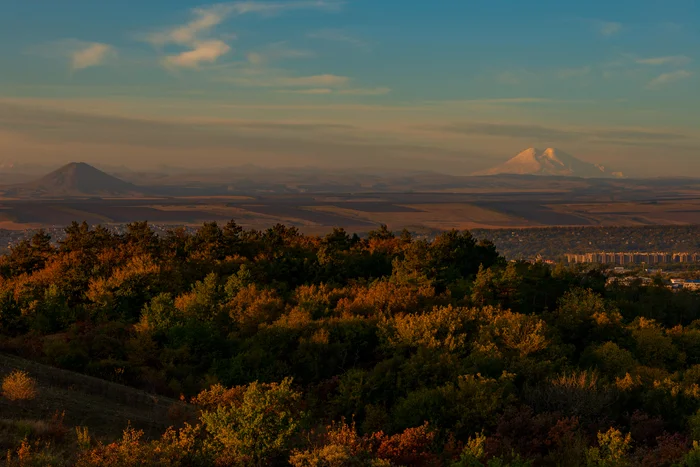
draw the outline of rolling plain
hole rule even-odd
[[[147,220],[154,224],[194,226],[206,221],[224,222],[233,219],[245,228],[263,229],[278,223],[294,226],[306,234],[321,234],[337,226],[360,234],[385,223],[392,229],[427,233],[451,229],[473,229],[522,228],[556,226],[608,226],[679,225],[700,223],[700,179],[587,179],[571,177],[512,175],[458,177],[425,172],[385,174],[347,173],[325,173],[312,170],[286,171],[243,170],[214,173],[172,174],[108,174],[85,164],[70,164],[33,182],[7,186],[0,190],[0,229],[20,229],[63,226],[76,220],[105,225]]]

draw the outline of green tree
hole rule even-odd
[[[201,417],[207,431],[211,437],[213,447],[218,454],[219,461],[227,462],[231,465],[242,465],[265,466],[282,459],[289,450],[304,421],[305,414],[300,408],[301,394],[292,389],[292,379],[285,379],[280,383],[265,384],[254,382],[245,389],[241,402],[222,406],[212,411],[205,411]]]
[[[631,449],[631,434],[623,435],[618,429],[610,428],[606,433],[599,432],[597,436],[598,440],[598,446],[589,449],[587,455],[587,462],[589,467],[623,467],[631,464],[628,454]]]

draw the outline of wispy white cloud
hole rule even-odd
[[[186,24],[150,34],[146,37],[147,41],[151,43],[155,46],[161,47],[167,44],[190,45],[197,40],[200,35],[207,32],[224,21],[230,13],[229,8],[224,5],[217,5],[211,7],[203,8],[199,8],[192,10],[194,18]]]
[[[619,33],[623,29],[623,25],[619,22],[601,21],[597,21],[596,24],[596,29],[599,34],[605,37],[613,36]]]
[[[207,41],[198,41],[193,43],[194,49],[183,52],[179,54],[167,56],[164,60],[165,65],[188,68],[196,68],[205,63],[212,63],[216,62],[218,58],[230,51],[231,47],[224,42],[219,40],[211,40]]]
[[[331,94],[335,91],[329,88],[314,88],[310,89],[286,89],[278,90],[277,93],[293,94],[316,95],[324,95]]]
[[[150,34],[141,38],[157,47],[178,46],[186,49],[175,53],[171,52],[162,59],[162,63],[168,68],[199,68],[202,64],[213,65],[224,55],[232,50],[223,35],[214,33],[216,28],[232,17],[253,14],[267,16],[295,10],[337,11],[345,2],[337,0],[292,0],[288,1],[245,1],[212,5],[193,9],[191,18],[189,22]],[[291,92],[301,94],[328,94],[377,96],[389,93],[390,89],[385,87],[371,88],[355,88],[350,86],[351,78],[330,73],[307,75],[302,75],[270,66],[275,61],[315,57],[315,52],[290,47],[284,41],[247,51],[246,61],[233,62],[207,67],[215,72],[211,80],[240,86],[277,88],[278,92]],[[340,31],[327,29],[308,35],[315,38],[347,42],[359,45],[363,43]]]
[[[275,15],[286,11],[299,10],[315,10],[336,11],[340,9],[345,2],[338,0],[302,0],[300,1],[279,1],[275,2],[257,1],[249,1],[237,2],[223,5],[233,14],[240,15],[254,13],[265,15]]]
[[[351,87],[352,81],[351,77],[329,73],[310,75],[298,75],[285,69],[274,68],[266,66],[269,59],[283,57],[298,58],[310,56],[304,52],[274,46],[268,48],[266,52],[252,52],[247,55],[247,63],[235,63],[224,67],[214,79],[215,81],[224,82],[240,86],[277,88],[275,92],[283,93],[317,95],[330,94],[365,96],[377,96],[387,94],[392,90],[387,87],[363,88]]]
[[[647,87],[652,88],[656,88],[672,83],[686,79],[691,77],[692,73],[686,70],[679,70],[672,72],[664,73],[658,76],[649,82]]]
[[[307,34],[307,38],[329,41],[347,43],[359,47],[366,47],[367,43],[355,37],[340,29],[323,29],[317,31],[311,32]]]
[[[316,86],[327,86],[331,87],[336,86],[343,86],[349,83],[350,78],[331,74],[318,75],[297,77],[279,77],[274,80],[279,86],[299,87]]]
[[[675,66],[682,66],[689,63],[693,60],[687,56],[679,55],[673,56],[668,56],[645,58],[635,60],[637,64],[656,66],[668,65]]]
[[[214,78],[215,81],[246,87],[274,88],[274,92],[289,94],[324,95],[329,94],[351,96],[380,96],[390,93],[391,89],[387,87],[376,87],[370,88],[352,87],[353,81],[350,77],[328,73],[312,75],[304,75],[300,76],[292,74],[288,70],[237,64],[229,67],[227,71]],[[248,61],[256,62],[259,58],[249,56]]]
[[[91,43],[85,47],[73,52],[71,59],[73,69],[78,70],[101,65],[111,56],[115,54],[115,49],[109,45],[101,43]]]
[[[356,96],[376,96],[385,95],[391,92],[390,88],[383,87],[379,88],[359,88],[339,89],[323,88],[301,89],[285,89],[279,90],[276,92],[285,93],[297,94],[316,95],[328,95],[330,94]]]
[[[203,7],[196,8],[192,10],[194,18],[185,24],[177,26],[147,35],[146,40],[157,46],[172,44],[188,45],[199,38],[203,34],[222,23],[231,16],[238,16],[248,14],[272,15],[281,13],[285,11],[311,9],[332,11],[337,10],[342,6],[343,2],[332,0],[312,0],[310,1],[263,2],[248,1],[229,3],[224,3]]]
[[[231,50],[230,46],[222,40],[207,38],[212,29],[223,22],[230,14],[230,5],[216,5],[204,8],[197,8],[192,11],[194,18],[186,24],[150,34],[145,39],[156,47],[160,48],[170,44],[186,47],[190,50],[166,56],[163,60],[163,64],[169,67],[197,68],[204,63],[214,63],[223,55]]]
[[[441,105],[447,105],[451,106],[458,105],[486,104],[505,105],[547,104],[548,103],[556,104],[561,103],[570,103],[576,101],[566,100],[559,100],[550,98],[528,97],[518,97],[516,98],[488,98],[480,99],[462,100],[440,101],[435,101],[430,103]]]
[[[338,94],[348,95],[363,96],[374,96],[385,95],[391,92],[391,89],[386,87],[379,87],[377,88],[368,88],[346,89],[342,89],[338,91]]]
[[[231,71],[220,75],[214,78],[215,81],[233,84],[239,86],[254,87],[285,88],[309,88],[313,89],[326,88],[337,88],[344,87],[352,81],[349,77],[330,74],[323,74],[303,76],[296,76],[291,74],[285,70],[251,67],[234,68]]]
[[[88,42],[75,39],[63,39],[56,41],[32,46],[27,48],[26,52],[31,54],[40,56],[49,59],[56,59],[67,60],[72,70],[76,71],[91,67],[101,66],[117,56],[117,49],[109,44],[94,42]]]
[[[216,38],[211,37],[212,30],[231,17],[249,14],[256,14],[268,16],[294,10],[318,10],[331,11],[341,9],[343,2],[335,0],[305,0],[301,1],[271,2],[260,2],[248,1],[219,4],[192,9],[193,18],[187,23],[169,28],[146,35],[144,39],[156,47],[161,48],[171,44],[189,48],[190,50],[166,57],[164,63],[169,66],[196,67],[203,63],[214,63],[223,55],[231,51],[230,46],[223,41],[223,36]],[[278,46],[277,55],[278,59],[284,56],[288,57],[294,52],[290,49],[281,50]],[[253,61],[262,62],[268,56],[259,53],[252,55]],[[229,34],[225,35],[229,39],[234,39],[235,35]]]

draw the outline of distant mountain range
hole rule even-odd
[[[619,172],[610,172],[603,166],[583,161],[556,148],[548,148],[543,150],[536,148],[528,148],[506,162],[488,170],[480,172],[474,175],[499,175],[504,174],[527,175],[558,176],[566,176],[588,178],[620,178],[624,175]]]
[[[29,197],[33,198],[60,197],[122,196],[139,194],[141,190],[137,186],[110,175],[82,162],[74,162],[66,165],[37,180],[6,187],[4,195],[10,197]]]
[[[181,173],[137,172],[124,168],[120,171],[108,173],[82,162],[70,163],[43,176],[34,175],[20,181],[7,181],[0,176],[0,196],[6,198],[33,199],[39,200],[69,198],[130,198],[147,196],[168,197],[199,196],[247,196],[259,194],[364,193],[430,193],[465,192],[471,190],[490,192],[496,190],[539,190],[568,185],[572,178],[588,178],[591,189],[614,183],[624,183],[621,173],[608,171],[604,167],[585,162],[554,148],[542,150],[530,148],[503,164],[474,176],[460,176],[429,172],[406,171],[398,168],[394,171],[379,171],[370,169],[332,170],[311,167],[266,169],[250,167],[193,170]],[[668,179],[647,179],[642,185],[677,183]],[[550,176],[545,188],[541,182],[541,176]]]

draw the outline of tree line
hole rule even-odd
[[[74,222],[57,246],[44,231],[17,245],[0,258],[0,342],[2,350],[40,362],[180,399],[188,416],[155,439],[129,427],[117,441],[92,439],[86,427],[61,440],[32,432],[9,449],[9,465],[203,465],[381,466],[700,465],[700,346],[700,295],[687,291],[673,292],[659,282],[607,285],[604,270],[591,266],[576,269],[504,260],[492,242],[465,231],[447,231],[430,240],[416,240],[406,231],[396,235],[383,226],[362,239],[339,228],[324,236],[307,236],[282,224],[263,231],[244,230],[233,221],[223,226],[207,222],[192,235],[179,228],[157,237],[146,223],[131,223],[122,235]]]

